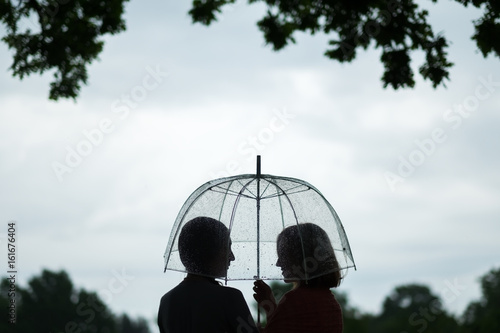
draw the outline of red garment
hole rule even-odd
[[[300,287],[286,293],[280,301],[276,309],[270,313],[266,326],[262,333],[341,333],[343,329],[342,311],[339,304],[330,290],[326,288],[312,288]]]

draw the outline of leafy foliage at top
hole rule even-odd
[[[248,0],[248,4],[263,3],[267,8],[267,14],[256,23],[264,36],[265,41],[277,52],[295,41],[294,34],[299,31],[311,34],[322,32],[331,37],[325,54],[328,58],[341,62],[350,62],[355,59],[359,49],[366,49],[371,45],[383,51],[380,60],[384,67],[382,78],[384,87],[391,86],[395,89],[415,87],[414,73],[411,64],[411,56],[414,51],[424,51],[425,60],[418,70],[421,76],[432,83],[434,88],[449,80],[449,70],[453,64],[448,60],[447,49],[449,44],[444,35],[436,34],[427,22],[428,12],[420,8],[414,0]],[[49,70],[55,70],[54,79],[50,86],[49,99],[70,98],[76,99],[82,85],[88,81],[87,67],[103,50],[102,35],[115,34],[125,30],[125,23],[123,19],[125,0],[0,0],[0,21],[7,27],[3,40],[13,52],[12,74],[22,79],[34,73],[41,74]],[[483,11],[482,17],[474,21],[475,32],[472,38],[485,58],[490,54],[500,56],[500,2],[496,0],[454,0],[464,6],[473,6]],[[224,6],[234,4],[237,0],[193,0],[192,7],[189,13],[194,21],[208,26],[215,21]]]
[[[380,0],[376,1],[366,0],[353,1],[343,0],[248,0],[249,4],[260,2],[267,6],[267,14],[256,23],[264,36],[265,42],[271,45],[276,52],[291,43],[295,43],[294,33],[298,31],[313,34],[323,32],[333,38],[328,41],[329,47],[324,53],[327,57],[340,62],[350,62],[355,59],[358,48],[367,49],[371,44],[382,50],[381,61],[385,68],[382,78],[384,87],[391,86],[395,89],[415,86],[414,72],[411,67],[411,51],[420,50],[425,53],[425,61],[418,69],[424,79],[430,80],[435,88],[449,78],[449,69],[453,65],[447,58],[448,42],[444,36],[435,33],[427,21],[428,12],[419,8],[415,0]],[[482,18],[474,22],[475,32],[473,37],[482,53],[485,57],[490,53],[500,56],[500,39],[496,38],[500,33],[500,3],[496,0],[455,0],[465,6],[471,5],[485,10]],[[235,3],[235,0],[193,0],[192,8],[189,12],[194,22],[209,25],[214,22],[224,6]]]
[[[54,80],[50,85],[49,99],[56,100],[63,98],[71,98],[75,99],[78,95],[82,84],[86,84],[88,79],[87,65],[97,58],[103,47],[102,35],[113,34],[125,30],[125,24],[122,18],[125,0],[42,0],[0,0],[0,21],[6,25],[6,34],[2,39],[14,53],[11,68],[13,75],[22,79],[33,73],[41,74],[50,69],[55,69]]]

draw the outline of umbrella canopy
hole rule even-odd
[[[342,274],[350,267],[356,268],[345,231],[337,214],[325,197],[313,186],[305,181],[294,178],[260,174],[260,156],[257,156],[257,173],[240,175],[212,180],[202,185],[190,195],[178,214],[172,230],[164,256],[165,262],[165,270],[188,272],[179,255],[179,238],[182,228],[192,219],[202,216],[220,221],[227,228],[221,227],[229,232],[230,238],[225,237],[226,259],[230,264],[226,276],[212,276],[229,280],[248,280],[252,279],[273,280],[283,279],[282,267],[276,265],[278,259],[277,246],[278,235],[287,227],[305,224],[313,224],[326,233],[327,237],[319,235],[304,235],[304,229],[298,228],[296,234],[300,243],[295,246],[301,261],[306,280],[326,274],[333,270],[340,270]],[[324,256],[318,246],[329,242],[335,255],[336,263],[335,267],[324,268],[321,264]],[[308,237],[316,238],[314,244],[301,244]],[[305,278],[298,273],[296,279]],[[290,243],[290,238],[281,243]],[[316,248],[307,249],[308,245]]]

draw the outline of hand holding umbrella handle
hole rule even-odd
[[[275,310],[277,306],[272,290],[264,281],[260,280],[255,280],[253,289],[254,291],[253,297],[261,308],[265,311],[267,318]]]

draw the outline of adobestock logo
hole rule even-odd
[[[263,127],[256,131],[255,135],[248,136],[238,144],[236,151],[237,157],[229,160],[225,165],[225,169],[218,172],[210,172],[210,176],[212,179],[226,177],[239,173],[241,168],[241,158],[244,157],[246,161],[251,161],[255,159],[255,157],[274,141],[278,133],[280,133],[286,129],[290,124],[292,119],[293,119],[297,116],[290,112],[284,107],[280,109],[272,109],[273,114],[266,126]]]
[[[444,311],[441,300],[437,298],[429,302],[426,306],[422,306],[416,311],[411,314],[408,319],[408,323],[417,330],[418,333],[422,333],[427,330],[430,324],[436,320]],[[456,301],[463,293],[467,288],[467,286],[460,284],[457,278],[452,281],[448,280],[444,280],[445,287],[441,289],[440,294],[441,298],[446,302],[451,303]],[[399,333],[409,333],[404,330]]]
[[[62,162],[54,160],[51,164],[52,169],[59,182],[63,182],[65,174],[70,174],[83,163],[84,159],[91,155],[95,148],[99,147],[110,133],[114,132],[116,128],[117,122],[108,117],[103,117],[98,123],[96,127],[91,129],[83,129],[82,134],[83,138],[74,145],[65,145],[66,155]],[[135,109],[148,97],[149,93],[158,88],[169,74],[168,72],[163,70],[158,64],[155,68],[148,66],[144,69],[147,73],[142,79],[140,84],[133,86],[128,93],[123,94],[111,104],[111,112],[118,115],[118,120],[122,121],[128,118],[131,110]]]
[[[449,129],[456,130],[462,126],[464,119],[468,118],[479,109],[481,102],[491,98],[500,86],[500,81],[494,81],[491,73],[487,78],[481,77],[478,78],[479,83],[475,88],[473,93],[467,96],[458,104],[454,104],[452,108],[445,110],[442,117],[444,122],[448,123],[449,128],[443,127],[435,127],[427,138],[414,141],[415,146],[406,156],[402,155],[398,155],[398,165],[395,171],[386,171],[384,174],[385,179],[392,192],[396,191],[396,185],[404,182],[437,151],[438,147],[448,140]]]
[[[106,288],[99,290],[98,294],[92,293],[81,299],[80,298],[76,308],[76,314],[79,316],[74,320],[68,321],[64,326],[64,331],[55,333],[73,333],[84,332],[107,333],[112,332],[110,328],[105,326],[103,327],[100,321],[103,318],[108,318],[113,315],[106,306],[105,303],[111,303],[113,296],[123,292],[129,284],[135,277],[126,273],[123,267],[121,271],[113,270],[111,272],[113,277],[109,279]]]

